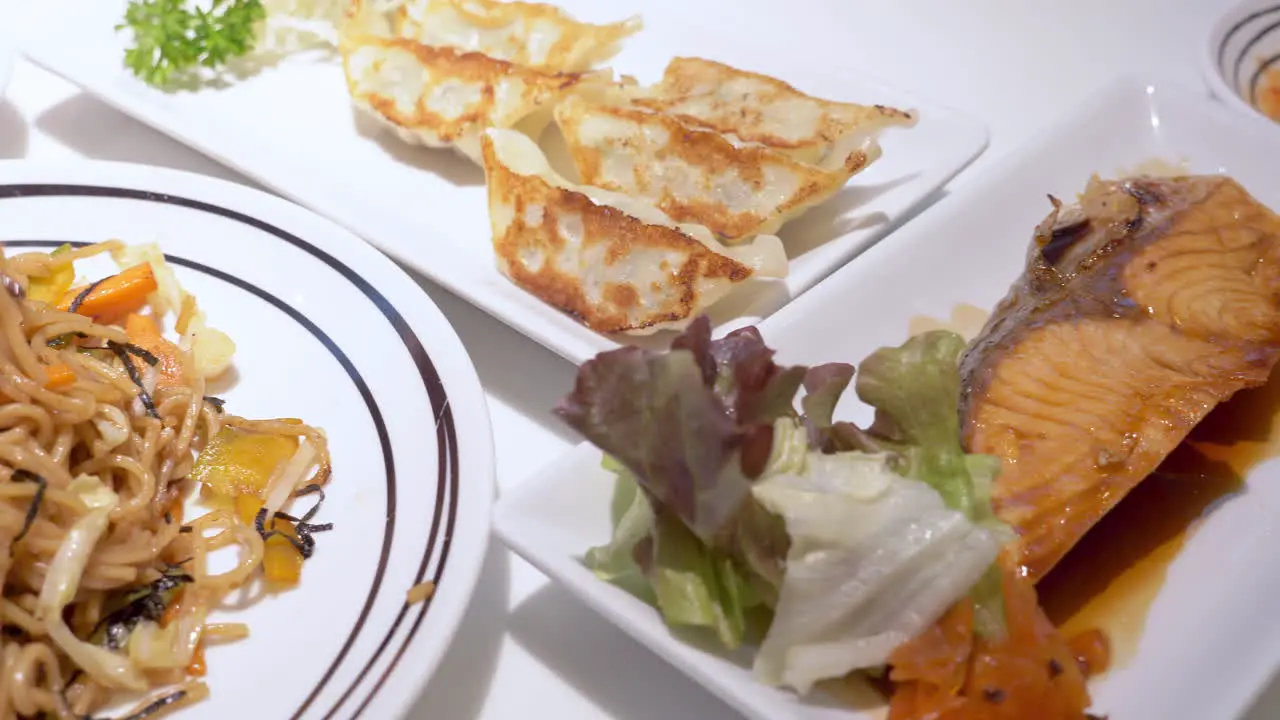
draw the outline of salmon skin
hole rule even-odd
[[[1229,177],[1195,176],[1174,178],[1137,177],[1114,181],[1092,180],[1076,205],[1066,206],[1051,197],[1054,208],[1036,230],[1026,268],[962,358],[961,428],[967,452],[1000,456],[1004,466],[992,490],[995,512],[1016,530],[1019,561],[1033,582],[1044,576],[1095,523],[1153,470],[1215,406],[1243,389],[1264,384],[1280,354],[1280,218]]]

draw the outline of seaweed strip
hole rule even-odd
[[[333,530],[333,523],[314,524],[309,522],[317,513],[325,499],[323,491],[319,485],[313,484],[305,487],[296,492],[294,497],[319,493],[320,497],[314,506],[307,511],[301,518],[297,518],[288,513],[278,511],[274,513],[273,519],[279,519],[294,523],[295,537],[273,529],[268,531],[265,526],[267,511],[265,507],[260,509],[255,517],[254,526],[265,542],[275,535],[280,535],[290,542],[304,559],[309,559],[314,554],[315,546],[314,534]]]
[[[320,503],[324,501],[325,497],[322,487],[317,483],[313,483],[299,489],[294,493],[294,497],[302,497],[307,495],[319,493],[321,497]]]
[[[311,484],[300,489],[294,495],[295,498],[313,494],[319,494],[319,498],[313,507],[304,514],[298,522],[303,523],[308,523],[318,512],[326,499],[325,493],[319,484]]]
[[[52,349],[61,349],[65,347],[70,343],[72,339],[81,339],[89,337],[84,333],[76,331],[61,334],[49,339],[46,343],[46,346]]]
[[[13,542],[15,544],[23,539],[33,525],[43,501],[44,495],[47,488],[47,481],[40,475],[24,469],[16,469],[12,475],[13,480],[20,482],[34,482],[38,485],[28,509],[20,532],[14,537]]]
[[[183,572],[167,572],[159,578],[145,586],[138,595],[121,607],[105,617],[95,626],[90,635],[95,635],[101,630],[105,635],[105,644],[109,649],[116,650],[124,646],[128,635],[139,622],[145,619],[158,623],[171,600],[165,595],[185,584],[194,581],[193,577]]]
[[[179,690],[167,695],[159,698],[132,714],[116,719],[117,720],[144,720],[168,706],[181,701],[186,698],[188,694],[188,690]],[[83,720],[111,720],[107,718],[94,718],[91,716],[85,716]]]
[[[299,543],[295,543],[304,559],[308,559],[314,554],[315,542],[312,533],[326,532],[333,529],[333,523],[311,524],[304,522],[300,522],[295,525],[295,532],[298,537]]]
[[[264,541],[277,531],[267,531],[265,527],[265,523],[267,511],[265,507],[261,507],[255,515],[254,524],[255,529]]]
[[[143,720],[147,717],[170,705],[185,699],[188,694],[186,690],[179,690],[166,696],[159,698],[137,712],[119,720]]]
[[[156,419],[160,419],[159,415],[153,400],[143,384],[142,379],[127,350],[121,345],[110,342],[109,347],[122,362],[131,380],[138,388],[138,397],[149,415]]]
[[[157,365],[160,361],[158,357],[146,349],[132,343],[118,343],[109,340],[108,345],[112,350],[118,352],[118,348],[138,357],[151,366]]]

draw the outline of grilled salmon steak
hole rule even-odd
[[[1214,407],[1242,389],[1264,384],[1280,354],[1280,218],[1228,177],[1093,179],[1075,206],[1058,203],[1036,230],[1023,273],[962,359],[961,424],[967,450],[1001,457],[1004,466],[992,490],[996,513],[1017,531],[1019,559],[1031,580],[1039,580],[1107,512],[1152,471]]]

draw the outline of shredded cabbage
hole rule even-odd
[[[75,636],[65,622],[62,609],[75,597],[82,576],[96,544],[108,528],[110,513],[118,504],[118,496],[97,478],[89,475],[79,475],[68,488],[79,496],[90,510],[67,533],[47,571],[38,602],[37,615],[44,621],[50,639],[88,675],[98,682],[108,686],[140,691],[148,688],[148,682],[128,658],[105,648],[81,640]]]
[[[924,482],[903,477],[890,468],[887,456],[848,452],[828,455],[810,452],[804,473],[779,473],[761,480],[752,491],[757,500],[784,519],[791,542],[779,599],[769,631],[756,657],[755,672],[762,681],[775,685],[785,685],[805,694],[816,681],[844,676],[851,671],[885,664],[893,650],[928,627],[978,580],[995,559],[1002,541],[996,532],[971,522],[963,512],[946,507],[940,494]]]
[[[196,371],[201,377],[208,379],[216,377],[225,371],[230,365],[236,349],[234,342],[227,334],[207,325],[203,313],[197,310],[188,323],[187,332],[183,335],[181,346],[188,348],[191,352]]]
[[[100,404],[97,408],[92,422],[99,433],[100,441],[105,449],[109,450],[118,447],[130,438],[132,429],[131,421],[119,407],[110,405]]]
[[[264,508],[272,514],[281,509],[290,496],[297,490],[298,486],[314,466],[317,455],[315,447],[304,439],[288,462],[271,477],[264,492]]]
[[[204,631],[207,610],[197,605],[183,610],[173,621],[163,628],[155,622],[144,620],[135,627],[129,636],[128,647],[129,657],[136,667],[151,669],[179,669],[187,667],[190,663]]]

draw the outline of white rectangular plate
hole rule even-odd
[[[912,317],[948,318],[958,304],[993,307],[1021,272],[1033,228],[1050,209],[1045,193],[1074,198],[1094,172],[1108,177],[1131,172],[1157,158],[1185,165],[1191,173],[1230,173],[1264,203],[1280,208],[1280,179],[1273,160],[1280,155],[1280,137],[1261,124],[1244,121],[1206,99],[1167,87],[1126,81],[1106,89],[1052,132],[1013,155],[965,189],[941,201],[936,208],[760,325],[766,343],[779,350],[780,363],[858,362],[879,347],[904,342]],[[1216,506],[1196,528],[1168,572],[1131,660],[1093,684],[1094,710],[1118,720],[1157,718],[1231,718],[1241,713],[1280,663],[1280,623],[1275,622],[1274,598],[1280,593],[1280,564],[1276,564],[1273,532],[1280,514],[1280,463],[1265,463],[1247,477],[1246,491]],[[751,718],[823,720],[869,718],[877,713],[835,708],[825,699],[804,700],[754,683],[748,666],[705,653],[672,637],[654,609],[596,578],[579,563],[585,549],[608,541],[611,477],[599,468],[600,452],[584,444],[544,472],[505,494],[495,513],[495,532],[511,547],[643,643]],[[837,416],[867,421],[866,410],[849,394]]]
[[[483,171],[450,151],[409,147],[353,116],[339,61],[299,57],[223,88],[166,93],[144,85],[122,67],[126,35],[112,29],[123,17],[124,0],[45,0],[36,9],[24,50],[31,60],[79,85],[111,105],[348,227],[393,257],[419,271],[566,358],[579,362],[618,343],[595,333],[515,287],[497,271],[492,255]],[[772,74],[818,96],[918,109],[922,119],[914,129],[886,134],[883,158],[827,203],[782,231],[793,259],[786,283],[759,283],[728,300],[715,312],[733,326],[766,317],[877,241],[986,148],[986,128],[951,111],[871,83],[837,51],[856,22],[851,4],[812,3],[826,14],[822,23],[804,22],[795,4],[762,0],[663,0],[627,4],[564,0],[560,4],[583,21],[608,22],[641,12],[647,28],[629,40],[610,66],[645,82],[657,81],[672,55],[697,55]],[[785,52],[759,52],[752,39],[766,37]]]

